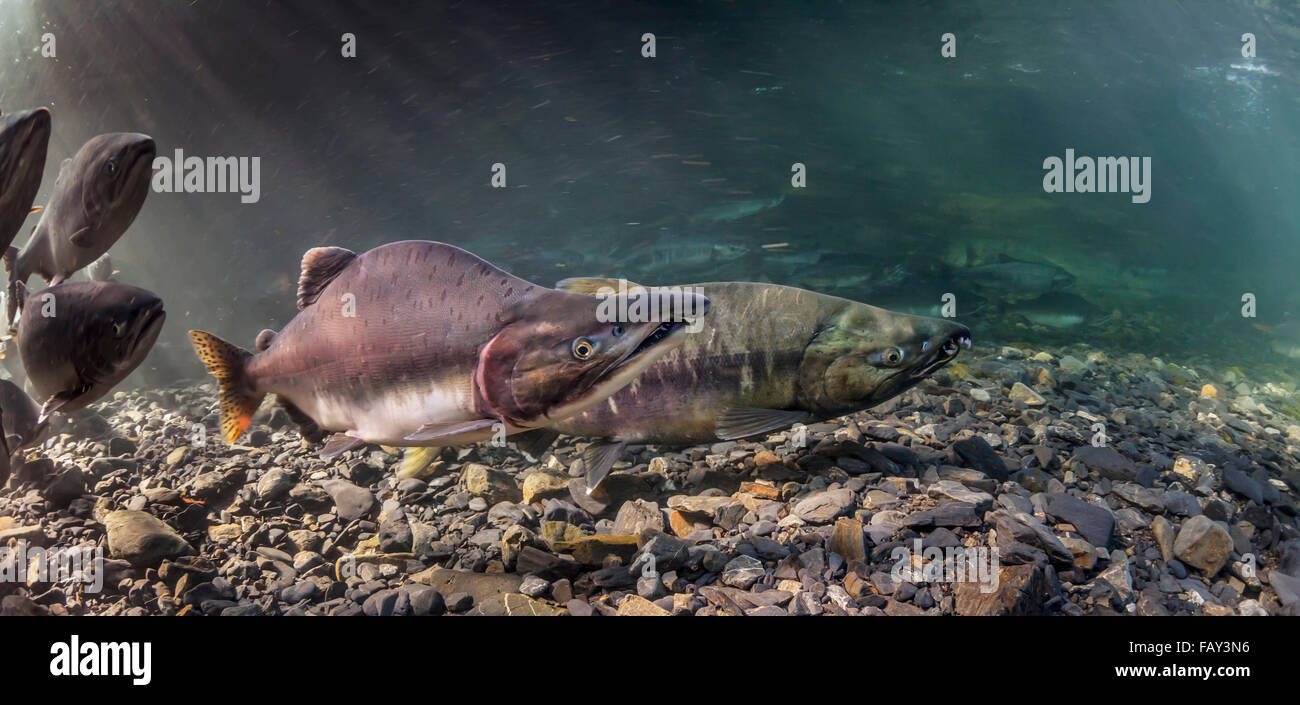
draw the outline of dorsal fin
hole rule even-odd
[[[255,340],[255,350],[259,352],[265,351],[270,345],[276,334],[276,331],[269,329],[263,329],[258,335]]]
[[[556,284],[556,289],[576,293],[596,296],[601,289],[609,289],[616,294],[620,292],[620,283],[626,288],[621,291],[625,292],[637,287],[646,288],[638,284],[614,278],[594,277],[575,277],[562,280]]]
[[[324,288],[357,257],[355,253],[344,248],[334,247],[318,247],[308,250],[303,256],[297,294],[297,307],[301,310],[314,303]]]

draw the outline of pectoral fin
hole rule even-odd
[[[590,444],[583,452],[582,457],[585,473],[587,494],[591,494],[609,474],[613,465],[621,455],[626,443],[619,441],[597,441]]]
[[[415,442],[427,442],[471,432],[488,430],[499,421],[492,419],[478,419],[470,421],[425,424],[411,434],[405,437],[405,440]]]
[[[43,423],[54,413],[58,411],[64,406],[81,396],[87,390],[83,389],[75,389],[60,392],[53,395],[46,400],[41,409],[37,423],[39,424]]]
[[[81,229],[74,233],[69,237],[69,241],[76,246],[86,248],[91,247],[93,244],[91,237],[91,228],[87,227]]]
[[[809,417],[806,411],[736,407],[722,409],[715,419],[715,435],[721,440],[734,440],[771,432],[780,429],[786,428]]]
[[[320,452],[320,457],[323,459],[331,458],[364,444],[362,439],[342,433],[335,433],[329,440]]]
[[[517,434],[512,437],[518,450],[534,460],[539,459],[560,434],[552,430],[539,428]]]

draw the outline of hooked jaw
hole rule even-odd
[[[681,339],[692,320],[689,316],[704,316],[711,308],[711,300],[697,294],[679,294],[675,296],[666,296],[663,300],[669,303],[664,309],[667,313],[664,320],[656,326],[644,328],[643,337],[639,344],[607,369],[601,376],[603,378],[623,371],[640,356],[654,349],[656,359],[682,343]],[[640,371],[649,365],[637,365]]]
[[[922,343],[922,360],[916,364],[910,374],[911,378],[920,378],[927,377],[955,358],[963,347],[969,350],[972,346],[971,332],[966,326],[958,324],[951,324],[951,329]]]

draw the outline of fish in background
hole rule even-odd
[[[712,223],[731,222],[752,216],[763,211],[778,207],[784,200],[784,193],[775,198],[767,199],[747,199],[728,202],[710,207],[692,217],[691,221]]]
[[[918,384],[971,345],[969,328],[952,321],[899,314],[853,301],[796,288],[765,284],[726,282],[688,285],[708,296],[714,307],[699,333],[689,336],[680,348],[652,365],[632,384],[592,408],[551,424],[546,432],[597,438],[583,455],[588,493],[599,485],[627,443],[686,445],[744,438],[784,429],[797,422],[831,418],[876,406]],[[578,278],[561,281],[557,288],[588,294],[607,286],[619,291],[616,280]],[[533,443],[532,449],[545,448],[545,443]]]
[[[42,180],[51,128],[50,112],[46,107],[7,115],[0,126],[0,251],[6,250],[11,244],[31,211]]]
[[[1300,320],[1288,320],[1269,328],[1270,341],[1269,339],[1270,348],[1277,354],[1292,359],[1300,359]]]
[[[0,425],[2,425],[4,438],[10,454],[16,453],[23,449],[34,446],[41,442],[48,432],[48,420],[41,420],[41,407],[14,382],[7,380],[0,380],[0,411],[3,415]]]
[[[691,271],[714,271],[746,257],[750,251],[746,246],[723,242],[711,242],[700,239],[665,236],[647,240],[619,254],[618,260],[635,266],[641,271],[660,273]]]
[[[1074,284],[1075,277],[1064,269],[1052,264],[1018,260],[1005,256],[998,262],[958,269],[952,276],[953,285],[972,291],[987,300],[1009,304],[1036,298],[1048,293],[1066,290]]]
[[[69,413],[83,408],[102,397],[136,368],[148,354],[160,332],[166,316],[161,299],[145,289],[121,284],[97,282],[66,282],[29,295],[23,282],[15,282],[14,301],[20,313],[15,334],[26,374],[38,400],[43,400],[38,420],[42,422],[55,412]]]
[[[9,319],[12,325],[16,302],[13,292],[14,284],[25,283],[32,274],[39,274],[52,285],[60,284],[75,272],[98,259],[119,239],[137,215],[149,190],[156,147],[152,137],[136,133],[110,133],[91,138],[73,157],[63,162],[51,196],[29,240],[21,251],[11,246],[6,249],[4,257],[10,284]]]
[[[1102,313],[1101,309],[1079,295],[1067,292],[1051,292],[1041,296],[1009,305],[1005,309],[1005,313],[1020,315],[1034,324],[1054,328],[1071,328],[1088,323],[1097,318]]]
[[[618,390],[683,341],[687,318],[705,314],[709,300],[697,295],[638,299],[642,304],[655,303],[660,313],[644,321],[620,322],[600,313],[639,301],[625,296],[611,308],[600,298],[540,287],[507,273],[465,250],[436,241],[406,241],[384,245],[360,255],[339,247],[312,248],[303,257],[298,289],[298,313],[279,333],[265,329],[257,338],[254,354],[200,330],[189,332],[198,356],[219,383],[222,432],[226,442],[237,442],[265,396],[273,393],[307,438],[319,439],[325,430],[335,432],[320,453],[328,458],[365,443],[395,446],[441,446],[485,440],[502,431],[507,435],[524,432],[591,407]]]

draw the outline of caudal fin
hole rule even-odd
[[[221,423],[223,438],[233,445],[251,424],[252,417],[261,404],[262,396],[255,393],[246,372],[246,362],[253,354],[206,332],[191,330],[189,335],[197,355],[218,382],[220,390]]]

